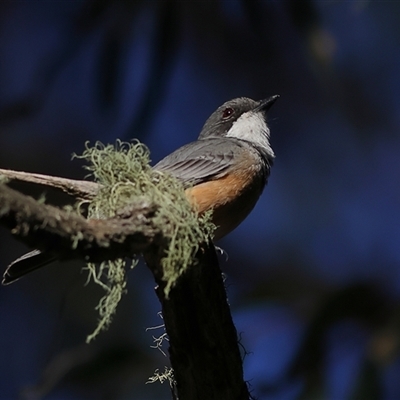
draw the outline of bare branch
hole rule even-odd
[[[100,186],[99,184],[91,181],[76,180],[40,174],[23,172],[4,169],[0,169],[0,174],[12,180],[16,180],[31,183],[38,184],[54,188],[59,189],[76,198],[84,200],[91,200],[96,194]]]

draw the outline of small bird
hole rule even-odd
[[[270,130],[266,121],[266,113],[280,96],[276,95],[257,102],[244,96],[226,102],[210,115],[205,123],[197,140],[179,148],[156,164],[153,169],[171,174],[181,181],[186,188],[185,193],[189,201],[200,214],[212,210],[212,217],[216,228],[214,240],[222,238],[238,226],[247,216],[255,206],[267,182],[275,155],[270,145]],[[33,250],[11,263],[5,271],[2,283],[6,285],[13,282],[26,274],[55,260],[57,256],[38,250]]]

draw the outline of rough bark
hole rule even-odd
[[[157,227],[153,225],[152,218],[157,208],[153,204],[140,203],[122,211],[117,217],[102,220],[96,219],[88,220],[73,212],[65,211],[53,206],[39,203],[32,198],[24,195],[4,185],[0,185],[0,223],[10,229],[15,237],[29,246],[57,254],[60,259],[70,259],[77,258],[93,262],[100,262],[104,260],[131,256],[142,252],[157,239],[160,233]]]
[[[219,400],[223,399],[236,400],[248,400],[250,397],[247,386],[243,379],[242,359],[239,349],[237,333],[230,312],[225,289],[214,246],[203,244],[188,270],[181,276],[166,298],[163,290],[165,283],[161,279],[160,264],[155,256],[156,252],[152,252],[145,255],[147,264],[153,273],[158,284],[156,291],[162,306],[162,313],[169,340],[169,350],[170,360],[176,382],[173,391],[174,399],[185,400]]]
[[[87,219],[75,213],[61,210],[53,206],[42,204],[4,185],[0,185],[0,223],[10,229],[13,235],[30,246],[56,254],[62,259],[78,258],[87,261],[100,262],[105,260],[131,256],[136,253],[144,253],[148,266],[152,272],[158,285],[156,291],[161,303],[164,321],[170,344],[169,352],[175,380],[172,395],[175,400],[222,400],[246,400],[250,398],[247,386],[243,379],[242,361],[237,340],[237,333],[232,321],[221,272],[219,268],[214,246],[210,244],[202,244],[192,265],[180,277],[166,298],[164,290],[165,283],[162,278],[163,274],[160,260],[166,245],[165,240],[158,229],[152,224],[152,218],[158,209],[155,205],[143,203],[134,204],[130,207],[121,211],[116,217],[103,220]],[[86,186],[85,181],[72,181],[54,177],[49,179],[40,175],[38,183],[72,192],[76,197],[88,198],[96,192],[95,184]],[[16,179],[15,171],[11,171],[10,178],[33,182],[38,176],[19,175]]]

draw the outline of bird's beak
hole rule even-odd
[[[255,112],[259,112],[261,111],[265,113],[269,112],[268,111],[280,96],[279,95],[275,95],[260,101],[258,105],[256,106],[254,110]]]

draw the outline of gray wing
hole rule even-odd
[[[207,138],[209,139],[200,140],[190,143],[178,149],[163,159],[153,167],[156,170],[169,173],[179,179],[186,185],[194,185],[212,179],[217,176],[223,176],[228,167],[231,165],[235,154],[242,149],[241,143],[231,139],[217,138]]]

